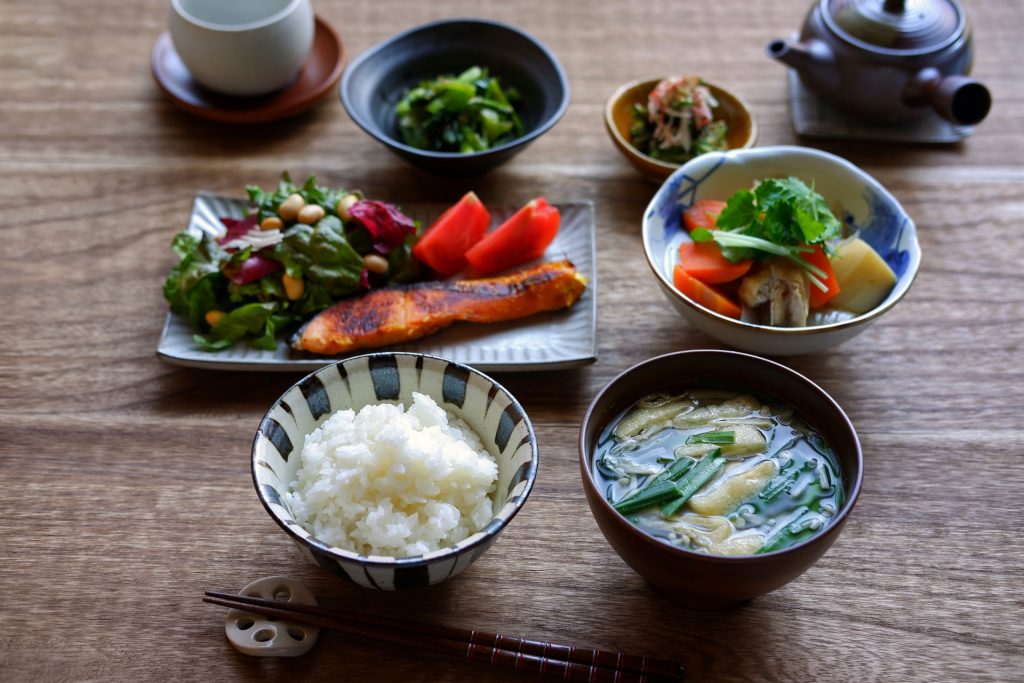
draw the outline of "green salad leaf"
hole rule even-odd
[[[339,298],[356,292],[360,286],[360,276],[364,266],[363,257],[350,245],[341,220],[336,216],[327,216],[314,226],[299,223],[289,228],[285,233],[282,242],[273,250],[273,257],[282,262],[288,274],[294,277],[308,276],[311,280],[323,286],[331,297]]]
[[[321,186],[313,175],[299,187],[284,172],[276,189],[268,192],[254,185],[246,188],[257,219],[278,214],[279,206],[292,194],[300,194],[306,203],[322,206],[326,215],[314,225],[295,223],[285,226],[279,243],[257,250],[250,246],[225,249],[217,238],[206,233],[200,237],[184,231],[175,236],[170,247],[179,259],[165,279],[163,291],[172,311],[186,318],[195,333],[196,345],[207,351],[221,351],[243,340],[258,349],[276,349],[276,336],[286,332],[343,297],[355,295],[371,287],[417,280],[422,273],[410,250],[420,232],[420,226],[389,206],[389,213],[404,222],[404,239],[383,254],[381,244],[358,219],[343,220],[337,213],[338,199],[352,194],[362,202],[362,194]],[[388,258],[389,270],[385,276],[371,275],[364,266],[364,254],[378,253]],[[281,279],[284,274],[302,283],[301,295],[291,300]],[[243,275],[255,271],[242,266],[257,264],[256,275]],[[226,224],[240,223],[225,219]]]

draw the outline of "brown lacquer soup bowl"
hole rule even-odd
[[[805,377],[783,365],[758,357],[733,351],[699,350],[674,353],[647,360],[623,372],[600,391],[587,411],[579,435],[580,466],[584,489],[592,512],[605,538],[622,559],[668,599],[684,606],[700,608],[720,608],[735,605],[780,588],[808,570],[838,538],[859,495],[863,469],[862,452],[856,432],[842,409],[825,391]],[[778,551],[735,556],[719,556],[685,548],[643,531],[610,504],[594,470],[599,440],[607,427],[640,399],[653,393],[677,393],[689,389],[715,386],[732,387],[793,408],[796,416],[823,437],[831,446],[845,490],[845,499],[826,525],[812,537]]]

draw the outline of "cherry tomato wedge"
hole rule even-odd
[[[557,208],[549,205],[544,198],[539,197],[529,202],[500,226],[471,248],[465,255],[474,275],[483,275],[498,272],[528,262],[541,256],[555,237],[559,228],[560,216]]]
[[[691,232],[698,228],[705,228],[712,230],[716,228],[715,223],[717,217],[726,206],[726,202],[724,201],[709,199],[700,199],[683,212],[683,223],[687,230]]]
[[[490,213],[474,192],[469,192],[454,205],[445,211],[424,233],[413,248],[413,256],[443,277],[448,277],[465,269],[467,265],[466,252],[483,238],[490,224]]]

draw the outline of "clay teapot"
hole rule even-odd
[[[984,85],[968,76],[972,63],[972,35],[967,15],[957,0],[818,0],[809,12],[797,41],[783,39],[771,40],[766,49],[768,55],[796,70],[805,86],[838,108],[867,120],[886,123],[897,123],[921,118],[932,110],[957,125],[975,125],[986,116],[991,106],[991,95]]]

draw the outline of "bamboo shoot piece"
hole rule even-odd
[[[872,247],[858,237],[841,245],[830,261],[841,291],[829,303],[830,307],[861,314],[871,310],[878,306],[889,294],[896,282],[896,277],[891,269]]]

